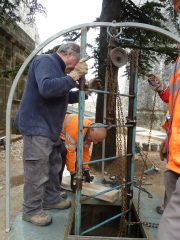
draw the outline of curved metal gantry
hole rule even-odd
[[[11,120],[11,116],[12,104],[15,91],[18,83],[24,71],[30,62],[43,48],[56,39],[65,34],[69,32],[77,30],[81,30],[81,57],[85,56],[86,46],[86,37],[87,29],[91,28],[102,27],[124,28],[128,27],[133,28],[138,28],[147,30],[159,33],[173,40],[178,43],[180,43],[180,38],[176,36],[170,32],[155,26],[150,25],[146,24],[131,22],[122,22],[118,23],[108,22],[94,22],[92,23],[86,23],[69,28],[61,31],[55,34],[49,38],[37,47],[27,58],[19,70],[15,78],[11,87],[7,103],[6,114],[6,232],[10,232],[10,171],[10,150],[11,130],[11,126],[10,122]],[[82,154],[81,148],[83,139],[82,136],[83,126],[84,104],[84,91],[80,89],[80,94],[79,99],[80,97],[79,108],[79,131],[78,129],[79,139],[78,148],[80,149],[79,154],[79,158],[77,166],[77,179],[81,178]],[[75,234],[78,235],[80,234],[81,224],[81,206],[80,202],[81,190],[76,191],[76,202],[75,225]]]

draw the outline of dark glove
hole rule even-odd
[[[83,175],[85,178],[85,182],[89,182],[89,183],[93,181],[94,180],[94,176],[91,176],[89,170],[90,169],[86,169],[84,170],[83,171]]]
[[[76,189],[76,183],[75,179],[76,173],[72,174],[71,175],[71,188],[74,193]]]
[[[101,81],[100,79],[96,78],[89,80],[88,83],[88,87],[91,89],[101,89],[102,88]]]

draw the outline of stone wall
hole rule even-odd
[[[6,74],[10,71],[14,70],[16,66],[22,64],[29,54],[31,53],[35,46],[35,42],[31,39],[27,33],[22,30],[19,26],[15,25],[0,25],[0,130],[5,132],[5,116],[7,101],[10,89],[14,78],[13,74]],[[24,86],[24,81],[25,77],[22,77],[17,87],[14,97],[13,105],[12,122],[14,117],[14,113],[17,109],[20,98],[21,98]]]

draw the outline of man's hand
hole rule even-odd
[[[83,59],[79,61],[76,65],[74,69],[74,70],[69,73],[69,76],[75,81],[79,80],[80,78],[86,74],[87,74],[88,70],[88,66],[86,62],[85,63],[85,59],[84,61]]]
[[[86,169],[84,170],[83,171],[83,175],[85,178],[85,182],[89,182],[89,183],[93,181],[94,180],[94,176],[91,176],[89,170],[90,169]]]
[[[157,92],[161,92],[165,89],[165,85],[163,83],[156,75],[152,74],[148,74],[147,76],[148,78],[148,82],[152,90],[156,91]]]
[[[72,173],[74,174],[71,174],[71,188],[74,193],[76,189],[76,184],[75,179],[76,173]]]

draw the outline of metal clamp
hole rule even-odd
[[[76,189],[77,189],[81,190],[82,188],[82,179],[76,178]]]

